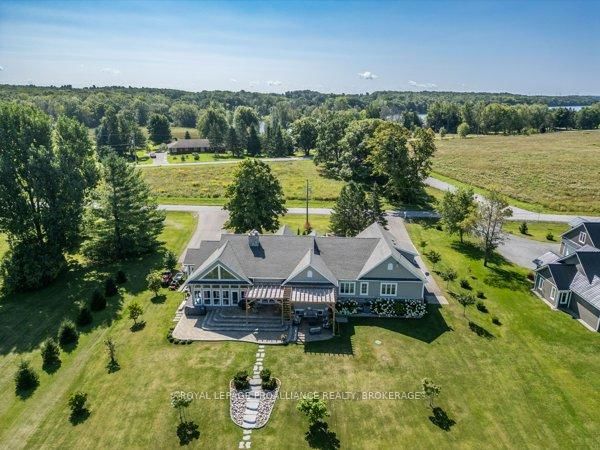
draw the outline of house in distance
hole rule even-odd
[[[168,149],[171,154],[177,154],[196,153],[207,152],[211,149],[209,140],[200,138],[201,139],[183,139],[172,142],[166,145]]]

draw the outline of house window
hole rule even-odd
[[[586,240],[586,236],[587,237],[585,232],[581,232],[579,233],[579,237],[578,239],[579,243],[584,244],[585,244]]]
[[[542,276],[538,275],[537,277],[536,284],[536,289],[541,291],[543,283],[544,279]]]
[[[230,291],[228,290],[223,290],[222,293],[222,304],[226,306],[228,306],[230,303],[229,299],[230,297]]]
[[[391,262],[387,264],[387,269],[388,271],[392,271],[393,269],[393,263]]]
[[[231,280],[237,278],[228,271],[219,265],[214,268],[209,272],[202,277],[203,279],[220,280]]]
[[[552,286],[550,294],[550,300],[555,300],[556,295],[557,291],[556,287]]]
[[[369,285],[368,282],[361,282],[360,285],[360,295],[368,295],[368,289]]]
[[[397,284],[395,283],[381,283],[380,290],[380,295],[383,296],[396,296],[397,292]]]
[[[212,297],[213,295],[213,305],[219,305],[221,304],[220,299],[220,291],[218,290],[213,290]]]
[[[219,279],[219,267],[215,267],[215,268],[211,270],[211,271],[204,275],[203,279]]]
[[[308,270],[307,273],[307,278],[312,278],[313,276],[313,272],[312,270]]]
[[[570,298],[570,292],[568,291],[564,291],[559,293],[559,304],[564,305],[568,304],[568,302]]]
[[[355,283],[353,282],[340,282],[339,288],[340,294],[345,295],[355,295]]]

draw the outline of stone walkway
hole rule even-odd
[[[256,355],[256,360],[253,369],[253,375],[250,381],[250,392],[246,400],[246,408],[244,412],[242,428],[244,428],[242,439],[239,443],[239,449],[247,449],[251,448],[251,443],[252,429],[256,427],[257,422],[260,399],[263,393],[261,383],[260,372],[263,367],[263,363],[265,355],[265,346],[260,343]]]

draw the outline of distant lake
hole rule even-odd
[[[565,108],[568,109],[575,111],[577,111],[581,110],[584,106],[550,106],[549,109]]]

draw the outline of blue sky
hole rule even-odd
[[[287,90],[310,89],[326,92],[371,92],[377,90],[435,90],[512,92],[530,94],[600,94],[600,1],[579,2],[575,1],[465,2],[435,1],[405,2],[280,1],[264,2],[90,2],[0,1],[0,83],[85,86],[122,85],[176,88],[195,91],[216,89],[282,92]]]

